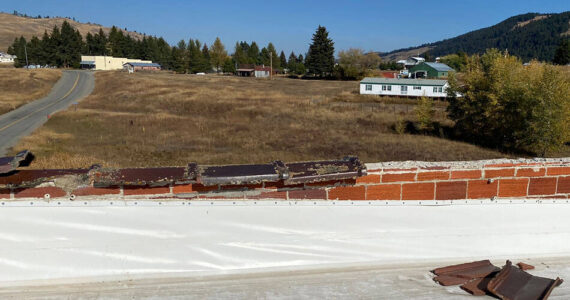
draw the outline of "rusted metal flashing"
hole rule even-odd
[[[105,169],[98,167],[91,169],[89,173],[95,187],[104,187],[120,185],[131,186],[149,186],[151,187],[164,186],[175,183],[180,183],[195,182],[195,164],[189,164],[187,168],[181,167],[168,167],[146,168]]]
[[[341,160],[319,161],[292,163],[286,164],[287,168],[289,171],[289,178],[285,181],[285,185],[291,185],[303,183],[309,183],[336,180],[355,179],[358,177],[366,175],[366,166],[356,157],[349,156]]]
[[[0,175],[0,187],[33,187],[41,184],[45,182],[52,181],[57,178],[70,175],[77,176],[80,181],[88,182],[88,175],[89,169],[48,169],[44,170],[16,170],[9,173]]]
[[[444,286],[463,284],[475,278],[482,278],[500,270],[501,269],[491,264],[490,260],[481,260],[483,261],[478,261],[434,269],[432,272],[437,275],[434,280]]]
[[[21,166],[28,166],[34,158],[33,154],[29,150],[25,150],[18,153],[14,156],[8,157],[0,157],[0,174],[4,174],[12,172]]]
[[[232,185],[255,184],[266,182],[276,182],[289,177],[287,169],[282,161],[276,161],[269,164],[230,165],[222,166],[209,166],[199,167],[198,176],[198,182],[206,186],[215,185]]]
[[[516,267],[512,266],[511,262],[507,260],[506,264],[502,269],[489,283],[487,287],[489,291],[501,299],[510,300],[538,300],[547,299],[554,288],[558,286],[564,281],[560,278],[552,279],[542,277],[534,276]]]

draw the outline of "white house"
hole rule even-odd
[[[1,52],[0,53],[0,63],[14,63],[14,59],[17,57],[15,55],[11,55]]]
[[[427,79],[416,79],[394,78],[384,78],[368,77],[360,81],[360,94],[378,95],[397,96],[406,96],[419,97],[423,96],[437,98],[447,97],[446,90],[449,85],[448,84],[447,80]]]
[[[399,64],[401,64],[405,67],[403,68],[408,68],[414,66],[423,62],[425,62],[425,58],[421,57],[411,57],[405,60],[400,60],[396,62]]]

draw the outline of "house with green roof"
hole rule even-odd
[[[447,78],[450,72],[456,71],[446,64],[435,62],[423,62],[414,66],[409,69],[409,76],[412,78]]]
[[[449,86],[447,80],[435,79],[418,79],[396,78],[387,78],[367,77],[360,81],[360,94],[395,96],[406,96],[419,97],[423,96],[435,98],[442,98],[447,97],[446,90]]]

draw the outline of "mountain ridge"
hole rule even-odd
[[[408,58],[410,53],[419,52],[424,53],[428,51],[432,57],[455,53],[462,51],[469,54],[482,53],[488,48],[497,48],[503,50],[507,50],[512,54],[520,57],[526,61],[534,59],[549,61],[553,58],[555,50],[561,38],[570,36],[570,11],[559,13],[529,13],[513,16],[491,26],[477,29],[455,37],[431,43],[379,53],[384,60],[391,61]]]

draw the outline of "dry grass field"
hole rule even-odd
[[[49,69],[37,69],[31,70],[12,68],[0,68],[0,115],[14,109],[31,101],[41,98],[49,93],[54,84],[58,81],[61,76],[61,70]]]
[[[13,150],[31,149],[37,157],[32,167],[58,168],[87,167],[98,162],[107,166],[149,166],[182,165],[194,161],[204,164],[259,163],[275,160],[294,161],[340,158],[348,154],[357,155],[366,162],[397,160],[452,160],[493,158],[506,156],[500,153],[465,143],[430,136],[395,133],[394,124],[399,120],[414,121],[413,100],[383,100],[377,97],[365,97],[357,94],[358,82],[324,81],[311,81],[280,78],[272,81],[260,79],[219,76],[176,75],[163,72],[155,74],[143,73],[101,72],[96,74],[95,91],[75,108],[56,114],[42,127],[29,137],[23,139]],[[437,120],[445,124],[443,103],[438,103]]]

